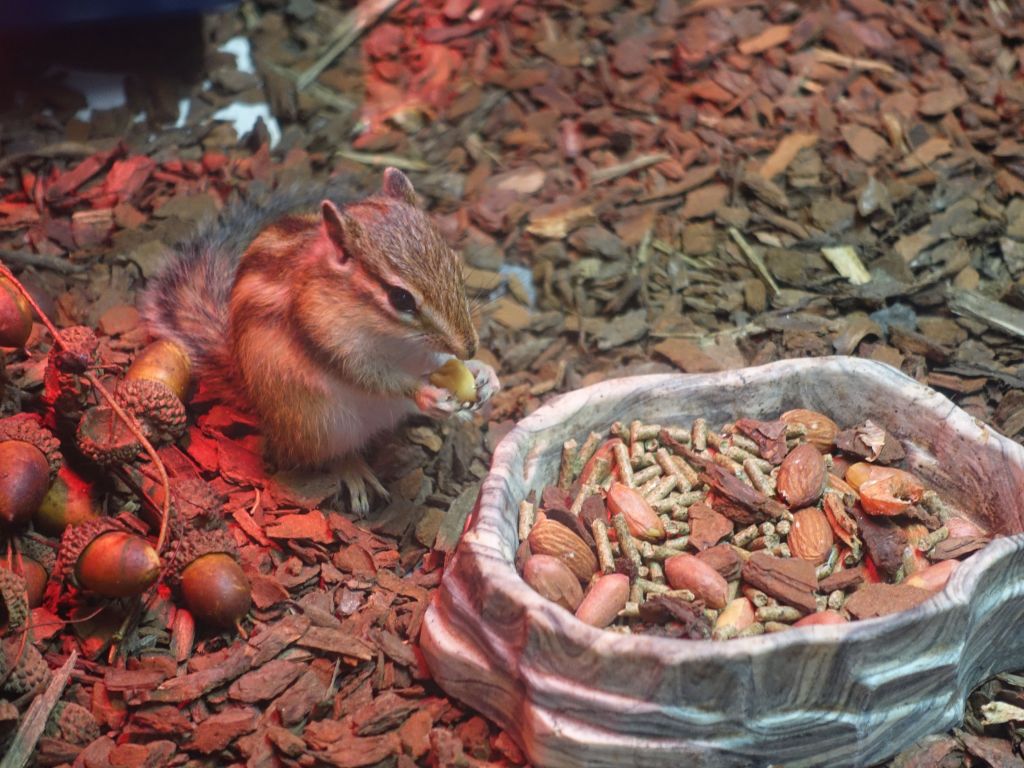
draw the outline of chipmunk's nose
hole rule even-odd
[[[470,335],[466,336],[463,342],[463,353],[459,357],[464,360],[469,360],[475,356],[478,346],[478,338],[474,330]]]

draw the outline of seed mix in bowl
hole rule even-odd
[[[942,588],[961,559],[988,543],[990,536],[899,465],[906,456],[901,442],[871,420],[842,431],[826,414],[796,408],[771,421],[742,418],[716,432],[699,418],[688,428],[615,422],[606,436],[593,431],[580,446],[574,439],[564,443],[558,480],[520,505],[518,567],[525,581],[543,596],[565,607],[586,623],[623,632],[640,632],[687,638],[724,640],[814,624],[833,624],[885,615],[917,605]]]

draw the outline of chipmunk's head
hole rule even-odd
[[[360,294],[366,311],[374,314],[373,325],[386,334],[423,341],[436,350],[467,360],[475,354],[478,341],[467,300],[461,259],[448,245],[437,228],[417,205],[416,194],[409,179],[399,170],[389,167],[384,173],[381,193],[343,208],[326,199],[321,205],[322,226],[337,251],[332,255],[346,274],[347,288]]]

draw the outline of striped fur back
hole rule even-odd
[[[199,375],[225,381],[231,380],[233,365],[229,348],[229,302],[239,263],[246,249],[262,230],[286,214],[293,212],[315,212],[319,202],[327,196],[341,206],[366,192],[349,179],[334,179],[328,185],[296,186],[273,192],[264,199],[240,200],[229,204],[217,221],[202,227],[194,236],[172,248],[169,262],[149,283],[140,298],[140,310],[153,336],[174,340],[186,349]]]

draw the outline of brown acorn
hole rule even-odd
[[[62,464],[58,441],[31,416],[21,414],[0,420],[0,523],[9,527],[17,527],[27,522],[40,504],[51,482]]]
[[[185,606],[198,623],[222,629],[231,628],[247,614],[251,605],[251,586],[239,564],[236,546],[227,531],[206,531],[192,530],[179,539],[166,572],[166,581],[177,590]]]
[[[30,444],[20,441],[5,441],[0,444],[0,523],[7,527],[20,527],[28,522],[44,497],[49,485],[49,472],[44,455]]]
[[[33,518],[33,523],[36,530],[50,536],[59,536],[66,527],[81,524],[100,516],[94,486],[65,465],[60,471],[44,497]]]
[[[137,355],[125,375],[127,381],[145,380],[159,382],[166,386],[180,401],[185,402],[189,388],[191,373],[191,362],[186,351],[173,341],[162,339],[149,344]]]
[[[32,329],[32,309],[28,302],[9,280],[0,276],[0,347],[22,347],[30,336]]]
[[[84,590],[106,597],[125,597],[141,594],[158,579],[160,571],[160,561],[157,553],[147,540],[126,530],[124,526],[109,518],[100,518],[84,524],[67,528],[62,537],[58,563],[58,577],[67,580]]]

